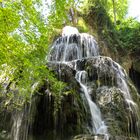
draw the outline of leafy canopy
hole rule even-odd
[[[50,4],[46,3],[44,6],[43,1],[39,0],[19,0],[17,1],[10,0],[6,1],[0,1],[0,55],[0,85],[1,83],[0,90],[0,95],[3,99],[3,105],[8,106],[15,106],[19,104],[23,104],[24,102],[29,100],[33,93],[35,93],[42,84],[48,79],[48,81],[51,86],[51,91],[57,96],[60,91],[64,88],[65,84],[62,82],[57,80],[53,74],[48,70],[46,65],[47,63],[46,56],[48,51],[48,47],[52,41],[53,37],[59,33],[61,28],[62,28],[63,24],[69,22],[68,12],[64,12],[69,10],[70,6],[73,2],[73,0],[55,0]],[[48,12],[45,16],[43,12],[42,12],[44,8],[48,8]]]
[[[37,89],[44,84],[44,81],[48,80],[48,82],[51,86],[51,91],[60,99],[60,91],[62,91],[65,85],[63,82],[57,80],[53,74],[47,69],[46,62],[47,64],[46,56],[48,51],[48,47],[52,42],[54,37],[59,35],[63,26],[66,24],[72,24],[74,18],[78,18],[78,14],[82,14],[81,10],[76,16],[72,14],[82,5],[84,8],[84,15],[88,16],[88,13],[93,12],[88,20],[97,23],[94,27],[99,29],[98,32],[106,42],[111,42],[111,44],[123,45],[123,47],[128,49],[133,50],[139,47],[138,43],[140,42],[136,41],[140,39],[140,24],[134,20],[124,18],[127,12],[128,4],[128,0],[85,0],[87,1],[79,0],[81,1],[73,0],[52,0],[51,4],[47,3],[44,4],[43,0],[20,0],[16,1],[12,0],[1,0],[0,3],[0,70],[0,97],[3,98],[3,105],[5,106],[18,104],[19,105],[24,103],[24,101],[28,101],[33,94],[39,90]],[[79,19],[78,23],[83,25],[85,31],[87,30],[86,26],[85,21]],[[113,22],[116,23],[114,27],[112,24]],[[47,13],[43,12],[47,8]],[[94,24],[92,22],[92,27]]]

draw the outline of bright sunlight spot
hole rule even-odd
[[[136,18],[139,22],[140,20],[140,0],[129,0],[129,4],[128,15],[129,16]]]

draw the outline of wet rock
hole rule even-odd
[[[83,134],[75,136],[72,140],[105,140],[105,136],[103,135],[94,135],[86,134]]]
[[[131,113],[130,105],[133,109],[133,106],[128,104],[125,98],[125,95],[122,87],[121,80],[124,79],[127,81],[127,77],[125,72],[121,66],[120,66],[110,58],[101,56],[97,56],[92,58],[87,58],[80,60],[70,62],[67,64],[62,64],[61,68],[64,68],[63,73],[63,75],[66,75],[67,82],[70,83],[71,87],[76,89],[77,91],[80,88],[78,84],[75,80],[75,65],[76,67],[77,65],[80,70],[85,70],[87,73],[87,87],[89,87],[89,93],[91,96],[93,100],[99,107],[103,116],[105,123],[108,127],[108,131],[111,135],[115,136],[116,135],[127,135],[128,133],[131,135],[138,135],[136,131],[140,128],[138,127],[137,127],[135,122],[138,121],[136,117],[136,114]],[[135,92],[135,90],[133,94],[137,94]],[[81,93],[81,91],[78,92]]]
[[[117,136],[111,136],[97,135],[83,134],[75,136],[72,140],[139,140],[137,138],[133,137],[121,136],[123,135]]]
[[[118,134],[118,135],[122,133],[127,133],[127,119],[128,121],[127,115],[128,111],[127,111],[124,98],[121,90],[115,87],[110,88],[105,86],[97,89],[96,94],[97,94],[96,96],[97,102],[100,107],[101,111],[104,115],[105,121],[108,127],[108,129],[109,133],[113,135]]]
[[[77,87],[79,85],[75,78],[75,73],[76,73],[74,69],[71,68],[71,67],[64,63],[65,64],[61,63],[54,63],[56,64],[49,62],[51,63],[48,63],[49,68],[55,73],[57,78],[62,81],[70,84],[68,85],[71,86]]]
[[[139,140],[137,138],[124,136],[112,136],[108,139],[111,140]]]

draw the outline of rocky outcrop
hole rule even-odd
[[[140,112],[136,103],[139,98],[137,92],[131,83],[124,69],[109,57],[101,56],[99,54],[99,49],[96,40],[92,36],[85,33],[79,33],[58,38],[52,46],[48,59],[47,67],[54,73],[58,80],[65,82],[66,85],[64,89],[56,93],[51,91],[51,84],[46,80],[37,92],[32,98],[31,103],[26,105],[22,113],[17,114],[13,120],[13,129],[12,133],[13,139],[28,140],[30,137],[34,140],[42,139],[55,140],[121,140],[138,140],[140,137],[139,133],[140,127]]]
[[[136,126],[136,122],[139,121],[135,114],[132,113],[127,102],[125,98],[123,89],[121,89],[117,82],[119,77],[116,77],[120,69],[121,73],[125,73],[125,71],[115,62],[111,59],[107,57],[98,56],[98,57],[89,58],[70,62],[61,64],[56,64],[51,67],[50,63],[50,67],[55,70],[59,68],[61,68],[62,72],[59,72],[59,75],[64,81],[69,83],[71,87],[72,87],[80,93],[78,84],[75,80],[75,72],[74,68],[75,66],[80,70],[86,70],[88,77],[87,85],[89,86],[91,90],[90,93],[94,102],[98,105],[100,109],[103,116],[102,116],[105,122],[108,127],[108,131],[111,140],[122,140],[124,139],[129,140],[138,139],[134,137],[136,136],[137,138],[139,126]],[[80,134],[80,137],[78,136],[73,139],[82,140],[82,139],[86,140],[94,140],[97,136],[93,135],[93,136],[86,135],[82,136]],[[137,95],[136,91],[132,91],[130,86],[129,88],[130,92],[133,92],[133,95],[137,96]],[[98,140],[102,140],[102,136],[98,136]],[[131,137],[127,138],[128,132]],[[128,83],[126,75],[124,77]]]
[[[75,136],[72,140],[105,140],[104,136],[102,135],[95,135],[97,136],[92,135],[88,135],[84,134],[86,135],[79,135]],[[133,137],[129,137],[125,136],[127,137],[123,136],[111,136],[107,138],[106,136],[106,139],[113,140],[137,140],[137,139]]]

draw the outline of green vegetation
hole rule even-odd
[[[121,21],[123,22],[119,24],[118,23],[117,30],[120,36],[120,39],[123,43],[123,47],[129,51],[130,53],[140,49],[139,45],[140,43],[140,23],[134,19],[130,18],[126,20]]]
[[[47,79],[50,85],[50,89],[54,94],[60,101],[60,93],[66,85],[62,82],[57,80],[53,74],[48,70],[46,65],[47,63],[46,56],[48,51],[48,47],[52,42],[55,37],[60,35],[61,30],[64,25],[73,25],[78,27],[80,31],[89,32],[89,25],[95,31],[99,38],[99,41],[105,41],[109,47],[114,49],[118,48],[122,48],[130,52],[130,53],[139,49],[140,31],[140,23],[133,19],[126,19],[125,16],[127,12],[128,4],[127,0],[117,0],[119,1],[111,0],[87,0],[83,2],[74,0],[53,0],[51,4],[44,4],[45,9],[48,9],[48,15],[42,14],[43,4],[41,0],[21,0],[17,1],[9,0],[1,0],[0,3],[0,71],[0,93],[1,107],[13,107],[22,106],[25,101],[29,101],[31,96],[38,91],[38,90],[44,83]]]
[[[46,66],[47,62],[46,57],[48,51],[48,47],[52,42],[53,37],[61,31],[58,30],[58,33],[56,33],[56,29],[60,29],[61,29],[64,22],[67,22],[68,19],[66,10],[70,7],[67,1],[61,0],[61,6],[59,1],[55,1],[50,5],[46,4],[44,8],[49,8],[50,16],[43,15],[42,10],[43,6],[41,0],[26,0],[14,1],[10,0],[8,1],[1,1],[0,4],[0,54],[0,96],[2,101],[1,103],[1,107],[12,107],[22,106],[25,101],[29,101],[31,96],[42,86],[44,81],[47,80],[51,86],[50,87],[51,91],[57,95],[64,87],[66,85],[62,82],[57,80],[53,74],[48,70]]]
[[[86,0],[84,4],[81,11],[80,11],[82,14],[82,16],[86,23],[88,23],[93,30],[97,35],[100,42],[104,42],[108,48],[109,47],[113,49],[112,50],[116,51],[116,48],[119,52],[121,48],[121,50],[126,51],[130,54],[139,49],[140,28],[140,24],[137,20],[130,17],[131,18],[126,18],[126,16],[128,8],[128,1],[126,0],[125,1],[119,0],[118,1],[112,0]]]

